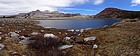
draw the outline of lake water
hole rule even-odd
[[[92,19],[94,20],[36,20],[40,22],[39,25],[40,25],[44,27],[54,28],[61,29],[79,29],[92,28],[101,28],[105,26],[106,25],[112,25],[114,23],[122,21],[120,20],[109,19],[103,20],[98,20]]]

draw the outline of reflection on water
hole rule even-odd
[[[97,20],[93,19],[95,20],[36,20],[40,22],[39,26],[40,25],[44,27],[56,28],[61,29],[79,29],[92,28],[100,28],[105,26],[106,25],[112,25],[114,23],[122,21],[120,20],[109,19],[105,20]]]

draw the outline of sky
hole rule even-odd
[[[104,9],[109,7],[118,8],[126,10],[129,10],[140,11],[140,0],[0,0],[0,15],[11,15],[21,13],[26,13],[32,11],[34,11],[38,9],[42,11],[46,10],[55,11],[59,11],[69,13],[79,13],[87,15],[94,15],[98,13]]]

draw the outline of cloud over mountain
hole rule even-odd
[[[103,3],[103,0],[0,0],[0,12],[1,10],[0,14],[11,14],[21,12],[27,12],[38,9],[41,10],[49,10],[53,11],[58,9],[59,8],[68,7],[77,5],[87,3],[85,2],[90,2],[91,1],[96,5]]]

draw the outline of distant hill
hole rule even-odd
[[[47,10],[45,11],[35,10],[37,11],[32,11],[28,13],[20,13],[17,15],[7,15],[9,16],[5,15],[6,16],[2,15],[4,16],[0,16],[0,18],[21,18],[19,19],[24,18],[48,18],[61,17],[69,17],[78,16],[82,14],[78,14],[64,13],[56,11],[53,11],[51,12]]]
[[[104,10],[94,16],[94,18],[119,18],[123,19],[128,18],[132,19],[135,18],[140,18],[140,11],[132,11],[124,10],[116,8],[105,8]]]

